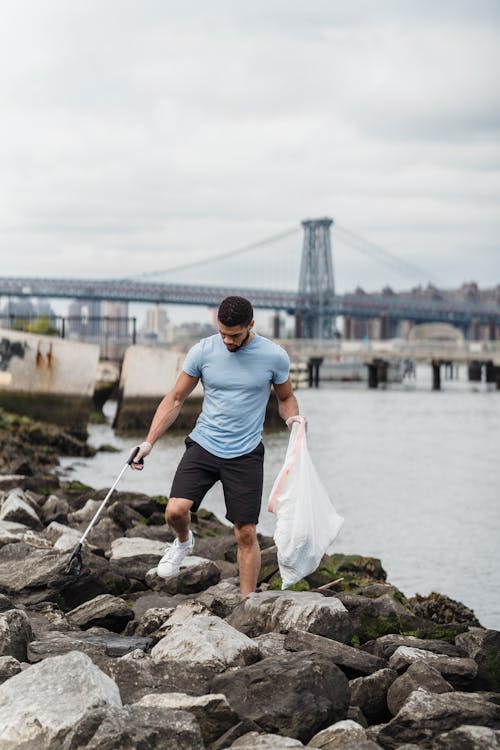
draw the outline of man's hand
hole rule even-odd
[[[301,415],[294,415],[290,417],[285,422],[289,430],[291,430],[294,423],[298,423],[300,424],[304,423],[307,427],[307,421],[305,417]]]
[[[146,441],[135,447],[131,451],[130,456],[136,450],[138,451],[130,464],[131,468],[137,470],[143,470],[143,459],[151,452],[152,448],[152,444]]]

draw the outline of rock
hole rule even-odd
[[[103,627],[118,633],[122,631],[128,622],[134,618],[134,614],[131,609],[127,606],[126,602],[119,598],[108,594],[102,594],[72,610],[67,615],[68,619],[72,624],[85,630],[92,627]]]
[[[386,573],[378,558],[355,555],[333,554],[335,555],[325,555],[322,559],[316,571],[307,577],[306,579],[312,588],[318,587],[326,584],[340,577],[344,579],[343,583],[357,586],[373,582],[385,582],[386,578]]]
[[[165,607],[161,608],[152,608],[147,610],[142,617],[135,631],[135,635],[140,636],[146,636],[154,634],[167,621],[174,611],[174,607]]]
[[[100,501],[89,498],[83,507],[75,511],[71,512],[68,516],[68,522],[75,524],[88,524],[93,518],[99,509],[103,501]]]
[[[390,716],[387,701],[388,691],[398,676],[396,671],[386,668],[375,672],[365,677],[361,677],[354,679],[349,682],[350,692],[350,703],[359,707],[369,723],[380,723],[389,720]]]
[[[38,514],[31,503],[29,503],[23,491],[19,489],[13,489],[3,499],[0,510],[0,520],[19,523],[35,530],[40,530],[44,528]]]
[[[338,592],[337,597],[344,605],[348,611],[353,625],[354,631],[361,643],[371,640],[390,633],[399,633],[403,631],[414,630],[418,625],[418,620],[410,610],[389,594],[384,595],[374,598],[343,592]]]
[[[471,687],[475,690],[483,690],[500,691],[500,632],[492,629],[472,629],[456,637],[456,645],[469,657],[474,659],[478,666],[478,672]]]
[[[20,601],[27,605],[47,601],[57,602],[64,609],[70,609],[95,596],[106,593],[122,593],[129,588],[129,581],[118,573],[111,570],[107,561],[84,550],[83,557],[84,565],[80,576],[65,573],[70,555],[53,549],[47,550],[35,549],[24,543],[9,544],[0,549],[0,587],[15,603]]]
[[[44,523],[47,527],[52,522],[56,522],[62,524],[66,524],[68,519],[68,515],[70,508],[67,500],[56,495],[52,494],[47,499],[42,508],[41,515]]]
[[[236,748],[239,750],[285,750],[288,748],[305,747],[299,740],[275,734],[252,731],[238,738],[234,743],[229,746],[231,748]]]
[[[41,634],[37,639],[32,641],[28,647],[28,661],[32,663],[40,662],[48,658],[57,657],[73,652],[80,652],[86,655],[98,666],[106,672],[107,660],[104,645],[93,643],[87,639],[81,637],[81,632],[62,633],[54,631]]]
[[[286,634],[272,632],[270,633],[265,633],[252,639],[258,646],[264,658],[271,656],[282,656],[286,654],[285,644]]]
[[[52,521],[46,529],[45,534],[48,539],[52,542],[54,549],[64,552],[71,552],[79,542],[82,535],[79,531],[57,521]]]
[[[271,657],[255,664],[216,676],[211,683],[212,692],[223,693],[240,718],[246,718],[256,722],[263,731],[279,734],[306,742],[321,729],[334,722],[345,718],[349,701],[349,691],[346,677],[325,655],[308,652],[301,652],[280,657]]]
[[[57,746],[58,750],[75,750],[82,747],[88,750],[127,750],[161,748],[168,748],[168,750],[191,750],[195,748],[203,750],[204,746],[199,727],[193,716],[183,711],[164,710],[154,707],[133,705],[131,706],[107,706],[90,710],[70,731],[61,745]]]
[[[442,693],[453,692],[453,687],[444,678],[438,670],[433,667],[431,663],[424,661],[416,661],[410,665],[403,675],[396,679],[389,688],[387,696],[387,704],[390,711],[393,716],[397,714],[410,694],[418,688],[422,688],[431,693]]]
[[[197,697],[182,693],[166,693],[160,694],[156,693],[143,696],[138,703],[132,705],[143,706],[152,706],[163,710],[172,709],[186,711],[195,717],[200,727],[203,740],[207,746],[216,740],[238,722],[238,717],[229,705],[225,696],[221,694],[209,694]]]
[[[350,642],[353,634],[351,621],[345,608],[337,598],[325,597],[318,593],[309,592],[268,591],[249,595],[236,607],[228,618],[228,622],[252,638],[267,632],[284,632],[292,630],[301,630],[345,643]]]
[[[171,665],[168,661],[154,662],[149,654],[145,654],[142,650],[135,650],[120,658],[109,660],[105,670],[117,683],[124,702],[129,703],[138,701],[145,695],[152,693],[187,692],[191,695],[202,695],[208,693],[210,683],[214,675],[214,669],[193,663],[186,663],[181,670],[177,663]]]
[[[399,646],[389,660],[389,666],[397,671],[401,673],[407,669],[409,665],[417,661],[425,661],[439,671],[448,682],[454,687],[468,687],[477,674],[478,670],[477,664],[473,659],[458,657],[450,657],[433,653],[419,649],[411,648],[404,646]]]
[[[357,723],[346,718],[345,720],[339,721],[316,734],[308,743],[308,747],[319,748],[323,750],[333,750],[336,748],[341,748],[363,742],[367,739],[366,731]]]
[[[188,662],[210,668],[217,672],[222,671],[231,666],[251,664],[262,657],[257,644],[223,620],[210,614],[200,614],[191,617],[183,622],[174,623],[171,617],[163,628],[169,628],[167,633],[153,648],[151,652],[152,659],[156,662],[167,660],[172,664],[177,664],[180,668]]]
[[[197,593],[215,585],[220,581],[221,575],[220,568],[212,561],[197,556],[191,555],[182,562],[179,573],[164,579],[157,576],[156,571],[156,567],[148,571],[145,578],[147,585],[154,590],[171,594],[183,593],[188,594]]]
[[[12,609],[0,614],[0,656],[11,656],[20,661],[26,661],[27,657],[27,645],[32,641],[34,636],[29,619],[24,611],[16,609]]]
[[[394,750],[406,741],[429,746],[437,736],[465,724],[485,726],[493,728],[500,728],[500,707],[493,704],[473,694],[460,692],[441,694],[430,693],[420,688],[410,695],[396,716],[378,732],[377,741],[387,750]]]
[[[241,737],[252,732],[254,732],[262,738],[262,734],[257,724],[248,719],[244,719],[233,726],[222,735],[214,742],[210,745],[210,750],[222,750],[231,747],[234,742]],[[298,740],[294,740],[295,742],[299,742]]]
[[[432,745],[432,750],[496,750],[500,749],[500,731],[480,726],[470,726],[464,725],[449,732],[444,733],[435,739]]]
[[[97,667],[84,654],[72,652],[63,656],[47,659],[12,677],[0,687],[0,706],[1,750],[12,750],[22,747],[31,747],[43,750],[60,743],[77,722],[93,709],[105,706],[121,707],[119,690],[115,683]]]
[[[215,585],[211,586],[201,593],[196,596],[196,599],[206,605],[213,614],[224,619],[241,603],[241,594],[239,584],[239,580],[236,578],[222,580]]]
[[[87,633],[82,634],[78,637],[84,642],[102,648],[107,656],[114,657],[120,657],[138,649],[146,652],[152,647],[152,639],[141,637],[134,637],[122,635],[118,635],[114,633],[94,633],[87,631]]]
[[[409,603],[414,613],[420,618],[441,624],[449,624],[456,623],[465,624],[471,626],[481,626],[472,610],[463,604],[444,595],[434,592],[426,596],[422,596],[418,594],[409,599]]]
[[[130,529],[135,524],[145,523],[145,519],[144,516],[128,504],[120,501],[116,501],[109,506],[107,513],[114,523],[125,531],[125,530]]]
[[[286,635],[284,645],[288,651],[314,651],[329,656],[334,664],[338,666],[349,676],[368,675],[389,666],[385,660],[331,639],[305,632],[293,630]]]
[[[399,646],[406,646],[421,649],[435,653],[441,654],[454,657],[458,657],[462,655],[459,649],[455,646],[443,640],[418,638],[413,636],[405,636],[397,634],[387,634],[376,639],[371,652],[375,655],[388,660]]]
[[[8,679],[21,671],[21,665],[19,661],[15,658],[11,656],[0,656],[0,684],[4,683]]]
[[[0,593],[0,612],[3,612],[14,608],[14,606],[12,602],[8,597],[3,594]]]
[[[130,538],[128,537],[120,537],[111,542],[111,550],[109,558],[111,564],[118,567],[126,576],[145,581],[146,573],[154,566],[155,568],[164,553],[166,547],[164,543],[160,541],[154,541],[139,537]]]

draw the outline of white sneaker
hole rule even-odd
[[[177,538],[172,544],[160,560],[157,567],[157,575],[162,578],[167,578],[178,573],[182,562],[187,555],[191,554],[194,546],[194,535],[190,530],[188,542],[181,545]]]

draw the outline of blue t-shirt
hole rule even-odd
[[[203,408],[190,437],[213,455],[224,458],[232,458],[246,454],[255,449],[261,440],[264,418],[272,383],[281,384],[287,381],[289,374],[289,359],[286,351],[269,340],[256,334],[248,344],[235,352],[228,351],[220,335],[216,334],[202,340],[190,349],[183,364],[183,369],[189,376],[201,378],[204,390]]]

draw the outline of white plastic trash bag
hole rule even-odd
[[[332,545],[339,532],[344,520],[336,511],[318,475],[309,455],[306,436],[306,425],[304,421],[293,423],[284,464],[275,481],[269,497],[268,510],[276,514],[276,527],[274,537],[277,546],[279,566],[283,590],[316,570],[324,554],[332,551]]]

